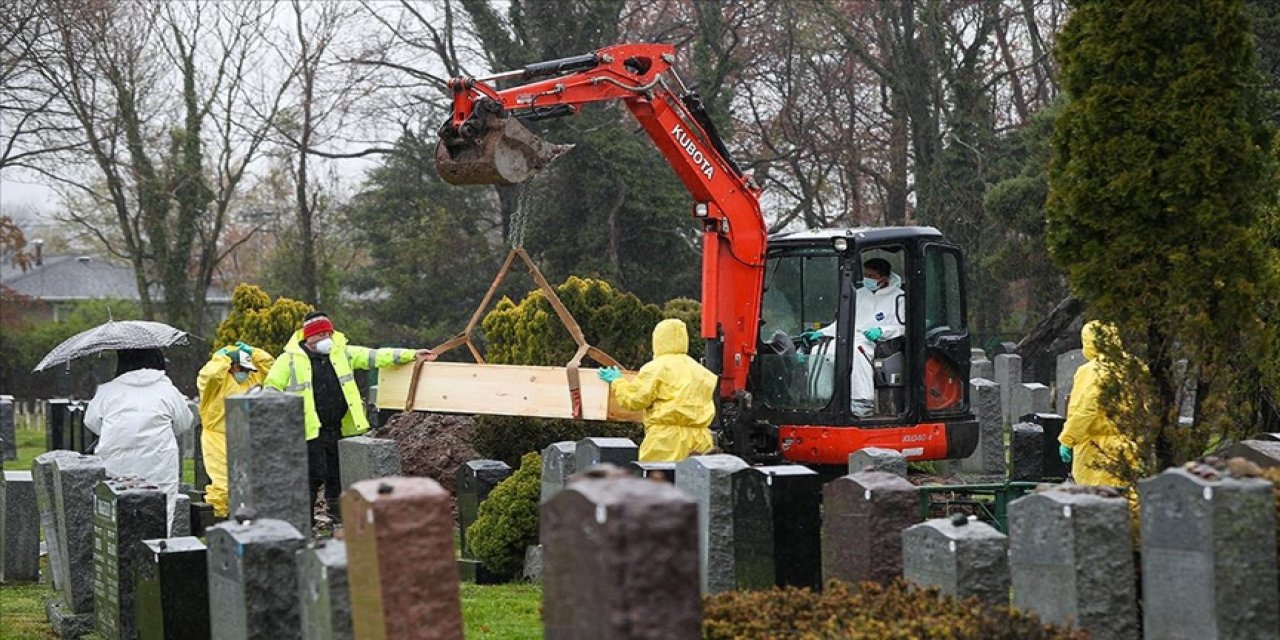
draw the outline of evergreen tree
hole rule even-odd
[[[1057,41],[1062,84],[1068,99],[1056,124],[1049,181],[1047,242],[1054,258],[1068,271],[1072,292],[1088,304],[1090,315],[1116,324],[1124,344],[1106,347],[1114,365],[1104,400],[1123,431],[1135,438],[1151,472],[1204,453],[1211,442],[1249,433],[1260,369],[1269,366],[1267,335],[1271,327],[1259,319],[1260,302],[1266,301],[1274,268],[1258,239],[1257,226],[1268,195],[1275,192],[1270,149],[1273,138],[1261,113],[1253,45],[1242,1],[1081,0]],[[1194,428],[1179,428],[1179,406],[1194,389]]]

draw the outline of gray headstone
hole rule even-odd
[[[5,460],[15,460],[17,456],[17,449],[14,404],[12,399],[7,397],[0,397],[0,463]]]
[[[185,537],[191,535],[191,502],[190,497],[184,494],[179,494],[175,499],[174,513],[172,525],[171,529],[169,533],[169,537]]]
[[[849,453],[847,467],[850,474],[868,471],[880,471],[894,474],[906,478],[908,472],[906,458],[897,450],[870,447]]]
[[[297,587],[296,552],[305,545],[305,539],[291,523],[269,518],[240,523],[231,520],[210,528],[207,536],[208,550],[209,610],[211,624],[211,637],[220,640],[230,640],[252,638],[301,639],[301,621]]]
[[[543,549],[542,545],[529,545],[526,549],[522,575],[523,578],[533,583],[541,583],[543,568]]]
[[[1009,601],[1010,577],[1007,556],[1008,542],[1006,536],[987,524],[976,521],[968,521],[961,525],[954,524],[950,519],[934,519],[907,528],[903,533],[903,576],[909,582],[922,586],[935,586],[945,595],[961,598],[976,597],[985,604],[993,606],[1007,605]]]
[[[638,446],[628,438],[600,437],[589,437],[578,441],[575,450],[575,470],[584,470],[595,465],[605,463],[611,464],[624,468],[630,463],[638,459]]]
[[[714,594],[734,589],[736,581],[734,569],[732,474],[748,466],[746,462],[735,456],[723,454],[690,457],[676,464],[676,486],[694,498],[698,506],[699,553],[703,594]]]
[[[358,436],[340,439],[338,448],[341,483],[344,491],[356,482],[363,480],[395,476],[401,475],[401,463],[398,445],[395,440]]]
[[[1000,387],[989,379],[975,378],[970,380],[970,400],[972,409],[978,423],[978,444],[973,454],[959,462],[959,467],[962,472],[973,474],[1005,476],[1006,467],[1005,433],[1003,416],[1000,401]]]
[[[614,476],[577,480],[543,506],[540,527],[544,549],[543,618],[547,638],[594,640],[616,640],[648,638],[701,638],[701,610],[696,541],[697,506],[692,498],[669,484],[642,480],[618,471]]]
[[[1010,445],[1010,479],[1016,481],[1040,481],[1044,474],[1043,465],[1043,447],[1044,435],[1043,428],[1039,425],[1031,423],[1018,423],[1013,426]]]
[[[56,464],[58,460],[80,455],[70,451],[59,450],[42,453],[33,460],[32,471],[40,520],[41,535],[45,543],[48,556],[48,564],[45,581],[56,591],[63,590],[63,566],[62,561],[65,551],[59,541],[59,513],[55,506],[55,499],[54,495]]]
[[[568,477],[576,471],[576,442],[564,441],[551,444],[543,450],[542,455],[541,488],[540,503],[544,504],[565,487]]]
[[[996,356],[994,360],[994,381],[1001,387],[1001,397],[1002,415],[1006,424],[1011,424],[1015,421],[1010,419],[1010,403],[1014,386],[1022,382],[1022,360],[1020,356],[1011,354],[1002,354]]]
[[[1014,423],[1022,421],[1023,417],[1032,414],[1049,412],[1051,403],[1050,389],[1041,383],[1021,383],[1014,386],[1010,404],[1010,422]]]
[[[312,516],[309,488],[302,397],[271,391],[226,398],[226,433],[228,457],[229,511],[233,513],[241,505],[252,507],[259,517],[285,520],[305,536],[309,536]]]
[[[52,597],[45,600],[45,613],[53,632],[57,637],[67,639],[81,638],[94,632],[94,616],[92,612],[84,613],[74,613],[60,598]]]
[[[1250,440],[1245,440],[1229,446],[1219,451],[1215,455],[1222,458],[1242,457],[1264,468],[1271,468],[1280,467],[1280,441]]]
[[[1272,484],[1259,478],[1206,480],[1178,467],[1139,482],[1141,519],[1143,616],[1145,638],[1276,638],[1280,627],[1280,605],[1276,549],[1276,514]]]
[[[459,547],[464,558],[472,557],[467,541],[466,532],[478,517],[479,506],[496,486],[512,474],[512,470],[506,463],[495,460],[473,460],[459,466],[455,479],[455,494],[459,525]]]
[[[210,625],[207,568],[207,551],[205,545],[196,537],[173,537],[175,538],[145,540],[139,543],[142,550],[139,560],[135,566],[135,589],[139,637],[143,640],[207,640],[210,636]]]
[[[1067,398],[1070,394],[1072,389],[1076,370],[1087,361],[1084,357],[1082,349],[1074,349],[1058,355],[1056,364],[1055,389],[1055,410],[1060,414],[1065,415],[1067,408]]]
[[[993,362],[985,358],[971,360],[970,365],[970,380],[979,379],[985,379],[990,380],[994,378],[994,366]]]
[[[340,640],[353,638],[350,599],[347,577],[347,563],[345,543],[341,540],[320,540],[313,545],[298,551],[298,569],[299,597],[303,627],[303,638],[307,640]]]
[[[39,516],[32,473],[28,471],[2,471],[0,475],[0,582],[7,584],[38,581],[39,577]]]
[[[822,544],[822,577],[824,581],[838,579],[851,584],[866,581],[887,584],[902,575],[902,530],[921,521],[919,489],[896,474],[880,472],[859,472],[839,478],[825,485],[823,493]]]
[[[986,359],[987,357],[985,350],[979,347],[971,347],[971,360],[982,359]]]
[[[676,475],[676,462],[646,462],[634,461],[628,464],[628,470],[638,477],[668,482],[674,484]]]
[[[154,484],[135,476],[100,481],[95,496],[93,572],[94,586],[94,611],[96,619],[96,634],[107,640],[138,638],[134,584],[135,572],[145,550],[141,544],[143,540],[165,537],[167,527],[166,494]]]
[[[192,429],[194,446],[194,487],[197,491],[205,492],[211,483],[204,461],[203,448],[204,432],[201,420],[198,413],[193,414],[195,418]],[[223,435],[225,439],[225,430]]]
[[[1025,496],[1009,504],[1009,561],[1015,607],[1037,613],[1044,622],[1059,625],[1072,624],[1092,633],[1092,637],[1122,640],[1137,640],[1139,633],[1133,550],[1130,535],[1128,500],[1121,497],[1110,498],[1061,490],[1052,490]]]
[[[789,586],[819,588],[821,580],[821,549],[820,538],[821,476],[811,469],[798,465],[750,467],[733,473],[734,520],[734,557],[736,584],[738,589],[765,589],[777,586]]]
[[[103,461],[96,456],[78,455],[60,458],[56,462],[54,493],[55,507],[58,513],[58,542],[64,553],[62,570],[64,602],[72,614],[91,613],[94,605],[92,564],[93,560],[95,493],[97,484],[107,478]]]

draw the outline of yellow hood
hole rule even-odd
[[[661,321],[654,327],[652,338],[652,343],[654,356],[677,354],[688,354],[688,333],[684,322],[678,319],[670,318]]]
[[[1117,339],[1115,327],[1102,321],[1094,320],[1085,324],[1081,331],[1082,351],[1085,358],[1089,360],[1096,360],[1099,355],[1100,343],[1104,340],[1114,341]]]

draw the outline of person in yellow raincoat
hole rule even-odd
[[[1102,467],[1111,466],[1122,457],[1132,458],[1133,447],[1129,439],[1120,434],[1116,425],[1101,405],[1103,378],[1106,374],[1107,362],[1098,350],[1104,335],[1114,332],[1111,326],[1097,321],[1091,321],[1084,326],[1081,333],[1083,354],[1088,361],[1078,368],[1074,376],[1066,421],[1059,438],[1060,445],[1059,452],[1064,463],[1071,463],[1074,481],[1079,485],[1124,486],[1126,482]]]
[[[198,373],[197,384],[202,431],[201,443],[205,468],[211,482],[206,491],[206,501],[213,506],[216,518],[225,518],[228,514],[228,480],[225,425],[225,399],[230,396],[242,394],[264,381],[275,360],[267,351],[239,342],[218,350]]]
[[[645,436],[639,450],[639,460],[645,462],[672,462],[710,451],[714,446],[709,426],[715,415],[715,396],[719,377],[688,356],[688,333],[683,320],[665,319],[655,326],[652,337],[654,358],[642,367],[632,380],[623,379],[617,367],[599,369],[598,376],[610,384],[615,399],[624,408],[644,411]]]

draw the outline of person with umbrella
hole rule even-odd
[[[206,501],[213,506],[216,518],[228,517],[228,481],[225,418],[225,399],[230,396],[244,394],[254,386],[262,384],[275,359],[265,350],[255,348],[242,342],[220,348],[200,370],[197,377],[197,388],[199,395],[199,411],[203,428],[201,438],[203,460],[210,482],[206,490]]]
[[[167,494],[168,528],[172,530],[174,504],[179,491],[180,459],[177,437],[193,427],[194,418],[184,397],[166,375],[164,357],[159,348],[117,349],[116,378],[98,387],[94,397],[87,405],[84,420],[85,426],[100,437],[95,454],[103,459],[108,476],[116,477],[136,475],[156,485]]]

